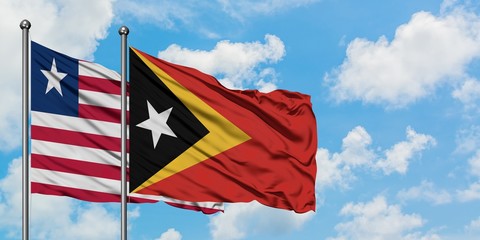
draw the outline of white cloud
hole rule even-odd
[[[444,238],[435,233],[426,233],[425,235],[419,232],[415,232],[417,233],[412,233],[405,236],[402,240],[439,240],[444,239]]]
[[[413,232],[413,230],[423,226],[425,224],[425,220],[417,214],[403,214],[400,205],[389,205],[383,196],[377,196],[372,201],[365,203],[348,203],[340,210],[340,215],[353,218],[349,221],[343,222],[336,225],[335,229],[338,233],[337,237],[329,239],[366,239],[370,240],[383,239],[427,239],[421,237],[421,233]]]
[[[316,214],[312,211],[302,214],[298,214],[292,211],[272,208],[262,205],[255,201],[250,203],[237,203],[227,205],[224,213],[216,215],[210,218],[210,231],[213,239],[230,240],[244,239],[251,235],[256,235],[266,233],[279,235],[300,229],[304,223],[311,219]]]
[[[38,222],[33,222],[34,227],[33,232],[35,235],[44,236],[45,239],[80,239],[91,240],[96,239],[100,240],[107,239],[118,239],[120,230],[118,219],[110,213],[103,207],[97,204],[90,204],[85,207],[75,206],[74,208],[66,209],[68,211],[63,213],[56,212],[55,208],[45,215],[40,218]],[[65,222],[54,224],[50,222],[52,218],[58,217],[58,214],[65,215],[70,218]],[[52,198],[59,198],[57,197],[47,197],[44,203],[52,205]],[[33,210],[31,214],[35,214],[35,210]],[[73,213],[76,217],[71,217]],[[35,203],[32,207],[35,208]]]
[[[380,104],[392,108],[405,106],[434,93],[439,86],[449,81],[453,83],[464,79],[467,74],[465,69],[473,59],[480,57],[480,17],[473,13],[467,12],[461,9],[454,9],[439,16],[435,16],[427,12],[419,12],[414,14],[409,22],[398,27],[393,40],[389,41],[384,35],[374,42],[361,38],[356,38],[348,45],[346,58],[341,66],[325,76],[325,80],[331,84],[331,95],[336,101],[360,100],[366,103]]]
[[[26,0],[19,1],[13,0],[2,1],[4,5],[0,8],[2,12],[0,15],[3,29],[8,29],[14,37],[20,44],[20,30],[18,25],[23,18],[29,19],[32,24],[32,28],[30,29],[32,40],[37,41],[45,45],[56,48],[55,50],[65,53],[74,57],[92,59],[93,53],[96,49],[99,40],[104,39],[107,34],[107,30],[111,23],[113,18],[113,0],[89,0],[85,1],[67,0],[63,1],[43,0],[33,2]],[[10,51],[17,52],[17,48]]]
[[[135,207],[131,210],[130,209],[127,213],[127,217],[130,219],[135,219],[140,217],[140,208],[137,206]]]
[[[141,22],[152,22],[162,27],[169,29],[176,28],[177,22],[184,23],[191,22],[196,16],[196,12],[193,5],[201,5],[201,1],[182,1],[182,2],[166,0],[118,0],[115,5],[115,9],[118,14],[125,17],[131,16]]]
[[[455,8],[456,5],[457,7],[458,0],[443,0],[443,1],[440,7],[440,11],[443,13],[444,13],[450,10]]]
[[[342,141],[342,151],[340,154],[340,156],[346,164],[352,166],[352,167],[364,165],[370,165],[374,161],[375,157],[375,153],[370,149],[368,149],[372,142],[371,136],[367,132],[363,127],[357,126],[347,134],[347,135]]]
[[[219,41],[211,51],[197,50],[192,50],[173,44],[163,51],[159,52],[158,57],[172,62],[196,68],[202,71],[220,78],[220,82],[227,87],[234,88],[243,88],[247,85],[253,84],[265,91],[276,89],[275,83],[276,79],[275,71],[271,68],[261,68],[259,65],[275,63],[281,60],[285,53],[285,47],[281,39],[273,35],[266,35],[264,44],[259,42],[235,43],[228,41]]]
[[[83,1],[69,0],[62,1],[46,0],[31,1],[25,0],[1,0],[0,5],[0,29],[2,29],[2,43],[0,47],[0,56],[9,56],[0,58],[2,69],[0,73],[0,82],[2,86],[0,91],[3,101],[0,108],[0,150],[10,150],[19,146],[21,141],[20,127],[21,119],[21,31],[19,27],[20,20],[29,19],[32,24],[30,35],[33,40],[75,57],[91,59],[99,40],[105,38],[113,17],[112,6],[113,0],[104,0],[100,1],[94,0]]]
[[[480,81],[470,78],[463,82],[463,83],[460,88],[456,89],[452,92],[452,96],[460,101],[464,104],[466,110],[473,110],[477,109],[478,103],[480,100]]]
[[[403,214],[400,205],[389,205],[383,196],[376,196],[371,202],[365,203],[349,203],[344,206],[339,215],[352,217],[352,221],[343,222],[336,225],[335,230],[339,233],[337,237],[328,239],[404,239],[428,239],[432,240],[441,238],[437,234],[431,233],[424,234],[414,230],[424,225],[426,221],[422,217],[417,214]]]
[[[319,191],[329,186],[337,185],[343,188],[348,187],[348,184],[356,178],[351,171],[356,167],[371,166],[376,156],[374,152],[369,147],[372,141],[370,136],[364,128],[360,126],[357,126],[348,133],[346,137],[342,141],[342,152],[338,153],[334,153],[330,156],[329,150],[321,148],[317,152],[317,166],[322,166],[317,169],[317,183],[316,185]]]
[[[417,200],[422,200],[426,201],[431,202],[435,205],[439,205],[449,203],[453,200],[451,196],[446,190],[436,190],[434,184],[428,181],[424,181],[418,186],[412,187],[408,189],[403,189],[397,193],[397,198],[402,201]]]
[[[85,239],[119,239],[120,224],[118,218],[110,213],[101,204],[90,204],[82,205],[70,198],[33,194],[31,200],[31,237],[35,239],[74,239],[78,240]],[[11,162],[9,167],[7,176],[0,180],[0,217],[0,227],[8,232],[8,238],[17,238],[20,236],[21,224],[21,200],[22,196],[21,187],[21,159],[16,159]]]
[[[461,190],[457,190],[457,196],[458,200],[462,202],[466,202],[480,200],[480,150],[477,150],[475,154],[468,160],[468,170],[473,176],[477,177],[477,181],[470,184],[470,186],[466,189]]]
[[[277,12],[299,7],[307,5],[318,1],[320,0],[260,0],[262,1],[256,0],[236,1],[234,0],[217,0],[221,4],[224,11],[234,18],[242,21],[246,18],[256,15],[264,15],[273,14]]]
[[[468,160],[470,168],[469,168],[471,172],[474,176],[476,176],[480,178],[480,150],[477,150],[476,154],[473,156]]]
[[[420,134],[416,133],[411,127],[407,127],[406,132],[407,140],[399,142],[383,152],[384,157],[371,147],[372,139],[366,130],[362,126],[357,126],[349,132],[342,142],[342,152],[330,154],[327,149],[321,148],[317,151],[317,158],[318,166],[323,166],[317,170],[317,187],[319,191],[327,187],[337,185],[344,188],[348,187],[349,183],[355,179],[353,170],[359,168],[364,168],[372,170],[381,170],[387,175],[396,172],[403,174],[407,172],[410,161],[416,156],[429,147],[435,144],[435,140],[431,135]]]
[[[207,38],[213,39],[217,39],[221,37],[221,33],[211,29],[222,25],[237,26],[229,29],[241,28],[244,27],[243,23],[247,22],[249,18],[265,15],[271,15],[294,8],[305,6],[320,0],[261,0],[236,1],[224,0],[210,1],[188,0],[179,1],[169,0],[117,0],[115,6],[115,11],[120,17],[122,21],[127,21],[131,18],[143,23],[151,23],[166,29],[173,30],[177,30],[181,28],[186,28],[198,33]],[[211,24],[212,20],[216,24]]]
[[[480,182],[476,182],[471,184],[468,189],[462,190],[458,190],[457,193],[457,197],[461,202],[465,202],[477,200],[480,200]]]
[[[349,167],[345,165],[341,159],[337,157],[331,157],[327,149],[322,148],[317,150],[316,158],[317,160],[317,171],[316,184],[317,192],[320,192],[324,189],[328,187],[337,185],[343,188],[347,188],[349,183],[354,180],[354,176]]]
[[[464,240],[478,240],[480,235],[480,216],[479,218],[471,220],[468,224],[463,227],[463,229],[458,229],[455,231],[448,233],[443,234],[441,239],[450,240],[455,240],[459,239]]]
[[[476,125],[473,125],[468,128],[462,129],[458,131],[456,137],[455,141],[457,146],[456,147],[455,152],[458,153],[468,154],[469,153],[474,152],[478,149],[480,149],[480,126]]]
[[[173,228],[171,228],[166,231],[167,232],[162,233],[160,237],[154,240],[180,240],[182,239],[182,235],[177,231]]]
[[[422,151],[431,146],[436,145],[436,141],[432,136],[421,134],[416,133],[411,127],[407,127],[407,141],[403,141],[394,145],[393,147],[387,150],[385,154],[387,158],[379,160],[376,164],[376,167],[383,170],[386,175],[390,174],[395,171],[402,174],[405,174],[408,168],[409,162],[413,157],[413,156],[418,154]]]
[[[471,232],[469,233],[475,232],[480,234],[480,217],[477,219],[473,220],[466,226],[465,227],[466,232]]]
[[[220,0],[209,2],[194,0],[185,0],[180,3],[178,1],[166,0],[118,0],[115,10],[122,14],[130,15],[141,21],[148,22],[153,22],[158,24],[163,27],[170,28],[174,28],[177,23],[190,23],[200,18],[198,11],[199,7],[207,12],[211,12],[220,9],[231,17],[243,22],[245,18],[260,15],[270,15],[282,11],[307,5],[320,0],[254,0],[240,1]]]
[[[0,180],[0,216],[4,216],[0,220],[0,227],[4,228],[9,227],[13,227],[17,228],[21,227],[22,192],[21,191],[21,158],[12,161],[8,169],[8,172],[6,177]]]

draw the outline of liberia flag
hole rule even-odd
[[[317,137],[316,122],[309,96],[301,93],[279,90],[268,93],[262,93],[255,90],[231,90],[224,87],[212,76],[191,68],[167,62],[132,48],[130,52],[130,189],[133,193],[166,196],[190,201],[249,202],[254,200],[271,207],[292,210],[301,213],[315,209],[315,190]]]
[[[121,91],[119,74],[95,63],[75,59],[47,48],[32,41],[31,84],[31,187],[32,193],[73,197],[82,200],[94,202],[120,202],[121,160],[121,148],[120,99]],[[211,213],[222,209],[222,204],[211,202],[188,202],[160,196],[153,196],[138,194],[129,194],[128,201],[137,203],[163,201],[175,206]]]

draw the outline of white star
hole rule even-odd
[[[152,105],[147,100],[149,119],[145,120],[135,126],[150,130],[152,134],[152,138],[154,145],[155,149],[162,133],[173,137],[177,137],[170,127],[167,125],[167,121],[171,112],[173,107],[166,110],[160,113],[158,113]]]
[[[55,59],[53,59],[52,65],[50,71],[46,70],[41,70],[44,75],[48,80],[48,83],[45,94],[46,94],[53,88],[55,88],[59,93],[59,94],[63,97],[62,91],[60,83],[67,74],[65,73],[58,72],[57,69]]]

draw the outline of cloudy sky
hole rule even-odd
[[[174,208],[163,203],[129,206],[129,239],[181,240],[200,239],[227,240],[254,239],[479,239],[480,229],[480,3],[467,0],[378,1],[334,0],[216,0],[208,1],[138,0],[0,0],[1,43],[0,48],[0,167],[0,239],[21,239],[21,111],[21,39],[20,20],[27,18],[32,22],[31,39],[73,57],[94,61],[119,72],[119,27],[126,24],[130,29],[129,44],[143,51],[170,61],[194,67],[217,77],[225,86],[238,89],[259,89],[266,92],[276,89],[286,89],[311,94],[318,130],[317,211],[300,215],[263,206],[257,203],[227,204],[223,213],[210,216]],[[115,204],[92,204],[68,198],[34,195],[32,201],[31,232],[33,239],[119,239],[119,206]]]

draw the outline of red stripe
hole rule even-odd
[[[79,117],[82,118],[97,120],[110,122],[117,123],[121,123],[121,110],[119,109],[115,109],[95,106],[82,104],[79,104]],[[129,113],[127,110],[127,125],[129,122]]]
[[[179,208],[191,210],[198,211],[200,211],[205,214],[213,214],[219,212],[223,212],[223,210],[209,208],[199,207],[201,206],[187,205],[178,203],[168,202],[164,202],[172,206]]]
[[[70,197],[86,201],[95,202],[120,202],[120,194],[114,194],[81,189],[65,187],[61,186],[32,182],[31,185],[31,192],[36,193],[49,195],[64,196]],[[134,197],[129,197],[128,202],[135,203],[153,203],[157,202],[156,200],[146,199]]]
[[[117,166],[95,163],[75,160],[51,156],[48,156],[36,154],[31,154],[31,167],[34,168],[49,170],[88,176],[104,178],[116,180],[121,180],[121,168]],[[127,169],[127,175],[129,170]],[[128,175],[127,176],[127,182],[128,180]]]
[[[112,94],[121,95],[121,82],[119,81],[93,77],[89,76],[81,76],[81,75],[78,77],[79,81],[79,89],[87,90],[104,93]],[[127,96],[129,96],[129,86],[127,83]]]
[[[120,138],[110,137],[100,135],[90,134],[79,132],[56,129],[51,128],[32,125],[31,128],[31,138],[34,139],[67,144],[87,147],[99,149],[115,151],[120,152],[121,150]],[[128,150],[129,142],[127,138],[127,152]]]

